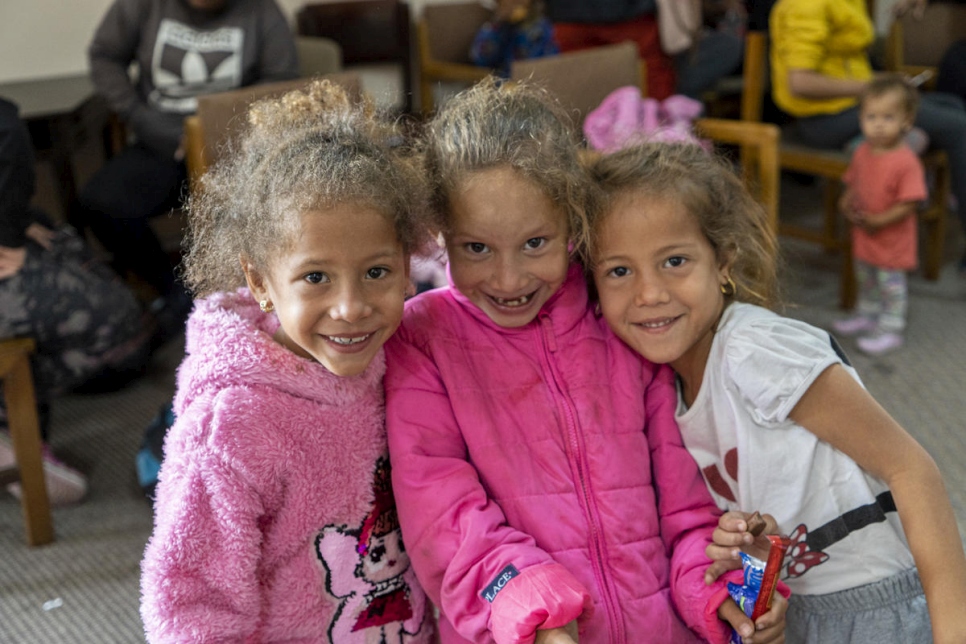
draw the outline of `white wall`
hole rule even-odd
[[[51,77],[87,72],[86,49],[92,33],[113,0],[0,0],[0,83],[33,78]],[[294,13],[310,0],[276,0],[294,24]],[[456,0],[408,0],[414,15],[427,1],[442,2]]]
[[[0,0],[0,82],[74,74],[87,71],[86,51],[91,35],[113,0]],[[290,18],[307,0],[276,0]]]

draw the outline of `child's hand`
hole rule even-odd
[[[848,211],[843,211],[846,218],[852,225],[863,227],[867,224],[865,214],[855,209],[852,209]]]
[[[856,214],[856,210],[853,197],[850,191],[846,191],[840,198],[838,204],[840,212],[850,221]]]
[[[712,536],[712,543],[707,546],[706,554],[712,561],[705,573],[705,583],[711,585],[722,573],[742,567],[739,551],[743,550],[749,554],[763,560],[767,558],[771,543],[765,535],[778,533],[777,522],[770,514],[760,515],[765,524],[764,529],[756,536],[748,532],[748,519],[755,513],[746,513],[738,511],[729,511],[721,516]]]
[[[575,620],[560,628],[537,630],[534,644],[577,644],[579,640],[578,635],[577,622]]]
[[[771,608],[753,623],[730,597],[720,606],[717,612],[720,619],[728,623],[742,638],[744,644],[758,644],[771,643],[780,644],[784,643],[785,619],[785,614],[787,610],[787,600],[776,592],[772,600]]]
[[[774,643],[781,644],[785,641],[785,616],[788,606],[788,601],[777,591],[773,594],[771,606],[768,611],[761,615],[755,623],[756,632],[752,641],[756,644]]]

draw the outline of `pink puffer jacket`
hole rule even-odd
[[[442,642],[532,642],[535,629],[557,627],[579,617],[580,643],[727,641],[728,628],[715,617],[723,583],[706,587],[701,576],[709,562],[703,553],[719,514],[690,455],[684,449],[673,416],[676,398],[670,371],[642,361],[611,334],[589,305],[581,270],[574,265],[564,286],[549,300],[535,321],[519,329],[500,328],[454,288],[428,292],[409,302],[401,329],[387,345],[387,417],[394,486],[404,539],[418,578],[441,611]]]

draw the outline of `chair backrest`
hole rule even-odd
[[[446,63],[472,64],[469,58],[469,52],[477,31],[491,16],[491,11],[475,2],[428,4],[423,7],[419,22],[424,32],[426,51],[420,53],[427,55],[429,59]]]
[[[341,46],[335,41],[329,38],[317,36],[297,36],[296,40],[299,62],[299,76],[304,77],[310,77],[338,72],[343,70],[343,58]]]
[[[695,121],[695,129],[698,135],[710,139],[713,143],[737,146],[740,150],[741,167],[743,180],[748,189],[765,208],[772,231],[777,235],[780,188],[779,152],[780,130],[777,125],[766,123],[738,121],[731,119],[704,118]]]
[[[397,61],[409,61],[410,31],[409,5],[398,0],[351,0],[342,2],[322,2],[306,4],[295,14],[298,35],[327,37],[341,45],[345,64]]]
[[[576,124],[581,126],[586,115],[600,104],[613,90],[626,86],[642,87],[642,69],[636,45],[629,41],[621,43],[565,53],[553,56],[514,61],[511,66],[511,79],[517,81],[531,79],[556,94],[564,106],[577,112]]]
[[[889,70],[906,73],[915,74],[929,68],[935,73],[943,56],[951,44],[958,40],[966,38],[966,5],[933,2],[928,4],[921,19],[917,19],[909,13],[893,21],[887,40],[886,53],[886,66]]]
[[[335,41],[341,48],[344,65],[385,62],[397,63],[401,68],[406,113],[412,111],[412,80],[411,25],[409,5],[399,0],[349,0],[338,2],[321,2],[306,4],[296,13],[296,26],[298,35],[324,37]]]
[[[185,120],[186,144],[186,161],[191,189],[195,188],[199,179],[210,166],[217,161],[227,142],[239,132],[244,124],[244,116],[249,105],[257,100],[281,95],[291,90],[303,87],[309,83],[310,79],[294,79],[294,80],[255,85],[229,91],[199,97],[197,113]],[[358,74],[351,72],[340,72],[321,76],[344,86],[354,99],[361,99],[363,93],[361,79]]]
[[[768,38],[765,32],[750,31],[745,34],[744,54],[742,74],[742,91],[740,113],[741,121],[760,122],[762,117],[765,93],[770,84],[768,58]]]

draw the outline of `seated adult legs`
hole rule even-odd
[[[133,145],[107,161],[85,186],[80,197],[85,219],[94,234],[113,257],[114,266],[121,274],[129,270],[156,289],[161,297],[170,297],[176,288],[172,262],[149,225],[150,218],[166,213],[178,205],[185,185],[186,171],[183,163],[161,157],[145,147]]]

